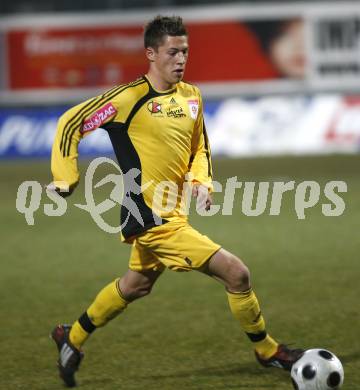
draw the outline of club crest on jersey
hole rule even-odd
[[[147,108],[151,114],[155,114],[162,113],[162,109],[161,104],[155,101],[152,101],[147,104]]]
[[[188,102],[190,113],[191,118],[195,120],[197,119],[199,106],[199,101],[196,99],[192,100],[188,100]]]
[[[87,131],[92,131],[98,128],[103,124],[110,118],[114,116],[117,112],[116,108],[114,107],[112,103],[108,103],[99,109],[94,113],[87,119],[84,121],[81,133],[89,132]]]

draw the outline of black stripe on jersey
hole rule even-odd
[[[118,89],[125,86],[130,85],[130,84],[134,86],[136,84],[137,86],[140,81],[144,81],[144,76],[141,77],[131,82],[126,84],[122,84],[118,86],[116,86],[110,89],[103,94],[102,97],[106,97],[107,96],[111,93],[117,89]]]
[[[209,143],[204,120],[203,122],[203,132],[204,140],[206,155],[208,163],[208,175],[211,179],[212,177],[212,172],[211,157]]]
[[[108,133],[121,170],[124,176],[131,168],[136,168],[141,172],[135,179],[136,185],[141,186],[142,177],[141,162],[138,154],[133,144],[127,131],[127,127],[124,123],[113,122],[103,127],[108,131]],[[127,223],[122,228],[122,234],[125,239],[135,236],[157,225],[166,223],[168,221],[159,217],[155,217],[153,211],[146,204],[142,193],[138,194],[131,192],[126,188],[124,188],[124,197],[127,196],[135,203],[140,213],[143,223],[142,225],[129,210],[121,202],[120,217],[121,226],[127,219]]]
[[[109,136],[122,173],[126,174],[130,169],[135,168],[139,169],[140,173],[135,179],[136,185],[141,186],[142,178],[142,170],[140,158],[129,136],[128,131],[131,122],[133,118],[138,111],[148,100],[160,95],[165,95],[174,92],[158,93],[151,88],[148,93],[137,101],[134,105],[125,123],[113,122],[104,125],[103,128],[108,131]],[[143,221],[144,225],[140,224],[134,216],[130,214],[126,207],[121,204],[120,219],[122,224],[129,218],[127,223],[122,229],[122,234],[125,239],[135,236],[157,225],[165,223],[169,221],[154,215],[153,211],[146,204],[142,194],[126,193],[126,187],[123,196],[129,196],[137,206]]]
[[[71,140],[77,128],[82,122],[82,117],[89,115],[93,111],[99,108],[117,95],[126,89],[132,87],[142,84],[145,80],[139,80],[139,81],[117,87],[111,91],[108,91],[108,93],[101,96],[98,101],[90,106],[86,110],[80,117],[78,115],[75,121],[69,128],[67,134],[67,139],[64,145],[63,156],[69,156],[71,144]],[[80,118],[80,123],[79,121]]]
[[[63,157],[65,157],[66,145],[68,141],[68,136],[71,129],[74,124],[78,127],[79,123],[75,123],[79,120],[77,119],[82,119],[82,115],[86,115],[85,111],[89,109],[93,109],[97,102],[102,101],[100,100],[104,98],[103,96],[99,97],[99,96],[92,99],[78,112],[67,122],[64,128],[60,145],[60,149],[63,153]],[[118,88],[122,88],[120,87],[116,87],[116,89]]]
[[[73,135],[78,127],[82,122],[84,117],[88,115],[92,112],[95,111],[103,105],[108,101],[112,99],[112,97],[116,96],[116,92],[114,90],[114,95],[111,95],[108,99],[102,97],[94,98],[98,101],[94,101],[90,106],[88,105],[78,113],[68,128],[65,136],[65,140],[63,148],[63,156],[69,156],[70,152],[71,142]]]
[[[97,99],[95,98],[93,98],[77,113],[70,119],[69,120],[64,127],[60,144],[60,150],[62,150],[68,129],[68,128],[79,115],[91,104]],[[64,152],[63,155],[64,157]]]
[[[125,86],[127,84],[123,84],[116,86],[110,89],[103,93],[102,98],[103,96],[103,98],[107,96],[116,90],[117,90]]]
[[[66,139],[70,128],[74,121],[78,120],[81,115],[84,111],[85,110],[89,108],[89,106],[97,100],[102,99],[108,96],[114,92],[118,91],[126,86],[126,84],[121,84],[123,85],[113,87],[102,95],[101,97],[99,96],[94,98],[69,120],[65,126],[62,136],[61,142],[60,145],[60,149],[61,151],[63,147],[63,156],[65,156],[66,144]],[[90,107],[93,108],[93,106]]]
[[[71,144],[71,139],[77,128],[81,124],[83,117],[89,115],[93,111],[99,108],[125,89],[139,85],[145,82],[144,80],[139,80],[139,81],[128,84],[123,85],[116,87],[109,91],[99,97],[93,99],[68,121],[64,130],[62,139],[62,143],[59,148],[63,147],[63,157],[69,156]]]
[[[151,84],[147,77],[148,76],[144,76],[143,78],[147,83],[149,87],[149,93],[154,94],[156,95],[150,97],[162,96],[167,95],[173,93],[176,89],[176,87],[170,90],[163,92],[159,92],[154,89]]]
[[[189,167],[190,167],[195,157],[194,153],[193,155],[192,153],[189,160]]]
[[[140,81],[144,81],[144,77],[141,77],[131,82],[126,84],[122,84],[118,86],[116,86],[106,91],[102,96],[102,98],[106,97],[107,96],[116,90],[118,90],[123,87],[125,87],[129,85],[131,85],[133,86],[141,84]]]

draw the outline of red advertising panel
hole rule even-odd
[[[146,72],[147,64],[143,45],[142,28],[140,24],[129,27],[56,27],[16,29],[9,31],[7,35],[7,42],[9,65],[9,86],[11,90],[53,88],[86,88],[103,87],[130,81]],[[190,59],[185,76],[187,80],[194,82],[207,82],[269,80],[283,78],[303,78],[305,66],[303,21],[299,19],[284,19],[278,20],[251,22],[226,21],[218,22],[193,22],[187,24],[190,44]]]
[[[190,59],[187,66],[186,77],[189,80],[195,82],[261,80],[275,78],[278,76],[276,70],[263,51],[254,33],[242,22],[228,22],[192,24],[188,26],[190,47]]]
[[[25,30],[9,31],[8,36],[8,45],[10,81],[10,88],[15,89],[32,88],[91,87],[104,86],[116,84],[136,78],[145,71],[147,64],[144,56],[142,30],[140,26],[126,28],[107,28],[91,27],[78,29],[72,28],[55,29],[49,28],[38,30]]]

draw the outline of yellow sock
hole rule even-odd
[[[101,290],[85,313],[73,324],[69,335],[70,341],[76,348],[80,349],[91,333],[97,328],[105,325],[109,321],[114,318],[126,308],[128,303],[123,297],[119,288],[118,283],[119,279],[116,279]]]
[[[266,335],[266,337],[262,340],[254,343],[255,345],[255,349],[260,356],[265,359],[267,359],[274,355],[277,352],[278,344],[275,340],[268,335]]]
[[[266,359],[271,356],[277,351],[278,343],[267,334],[265,327],[265,322],[261,312],[259,304],[256,296],[252,289],[248,290],[240,293],[233,293],[227,292],[229,304],[231,310],[235,318],[239,321],[240,325],[243,330],[254,344],[256,350],[262,357]]]
[[[90,306],[87,311],[88,316],[92,324],[96,327],[100,327],[105,325],[109,321],[114,318],[126,308],[128,303],[123,297],[118,285],[119,278],[117,279],[105,287],[99,292],[94,301]]]
[[[91,333],[86,332],[80,324],[78,320],[72,325],[69,336],[70,342],[71,342],[73,346],[80,350],[82,345],[86,341],[90,334]]]

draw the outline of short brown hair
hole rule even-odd
[[[173,36],[179,36],[188,35],[186,29],[184,25],[181,17],[177,16],[170,16],[172,17],[158,15],[145,26],[144,33],[144,44],[145,48],[151,47],[156,49],[162,44],[163,40],[166,35]]]

